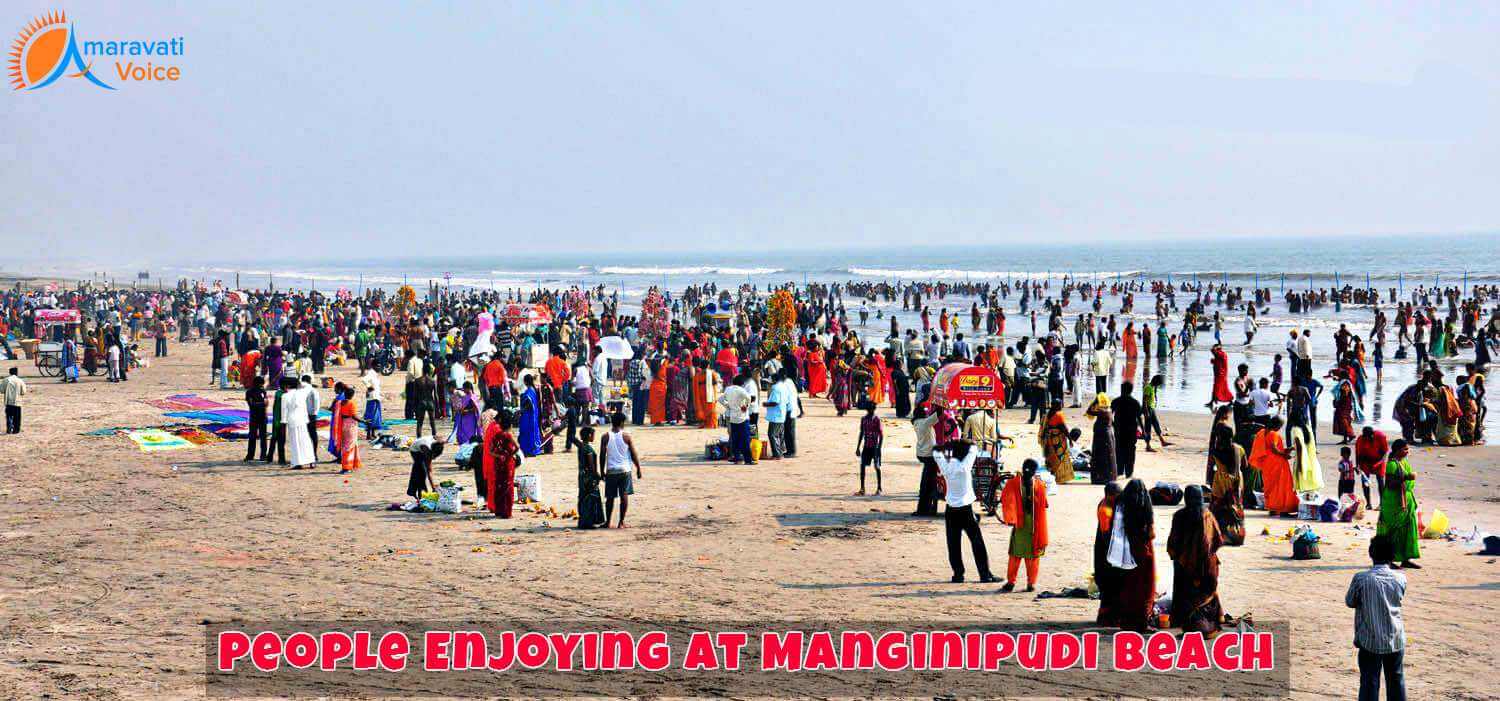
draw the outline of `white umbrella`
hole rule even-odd
[[[628,360],[634,357],[634,352],[629,343],[623,338],[619,336],[602,337],[598,343],[601,355],[608,359]]]

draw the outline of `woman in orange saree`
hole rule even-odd
[[[1291,455],[1281,434],[1282,420],[1278,417],[1273,417],[1267,427],[1261,430],[1255,439],[1249,461],[1251,466],[1261,471],[1266,510],[1273,516],[1280,514],[1296,515],[1298,510],[1298,499],[1293,486],[1292,468],[1289,459]]]
[[[341,467],[340,474],[346,474],[362,467],[362,462],[358,444],[359,424],[364,423],[355,413],[352,397],[352,389],[340,383],[335,390],[336,400],[331,411],[330,424],[334,445],[338,447],[338,456]]]
[[[868,398],[871,403],[878,406],[884,402],[885,394],[886,376],[882,369],[877,354],[872,350],[868,352],[864,362],[865,368],[870,376],[870,382],[868,390]]]
[[[665,378],[667,368],[667,364],[664,360],[654,373],[650,383],[648,399],[648,412],[651,425],[663,425],[666,421],[667,395],[667,383]]]

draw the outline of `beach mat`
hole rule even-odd
[[[189,428],[180,428],[170,432],[176,436],[184,439],[196,446],[201,446],[224,441],[225,438],[203,429],[199,427],[193,427]]]
[[[145,399],[136,401],[167,411],[181,411],[230,409],[229,405],[194,394],[177,394],[168,396],[162,399]]]
[[[201,409],[206,409],[229,408],[229,405],[194,394],[177,394],[175,395],[169,395],[166,399],[170,401],[185,405],[192,408]]]
[[[247,424],[249,420],[249,411],[244,409],[231,409],[206,410],[176,411],[165,413],[167,417],[214,423],[241,424]],[[320,410],[318,414],[320,426],[325,426],[331,415],[327,410]],[[272,420],[270,413],[268,412],[267,423]]]
[[[168,411],[178,411],[191,410],[197,408],[186,404],[168,399],[143,399],[135,401],[160,409]]]
[[[151,428],[127,431],[126,435],[144,452],[153,452],[186,448],[194,444],[184,438],[159,429]]]
[[[249,411],[244,409],[227,409],[209,410],[197,409],[191,410],[166,412],[167,417],[219,423],[246,423],[249,419]]]

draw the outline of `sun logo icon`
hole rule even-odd
[[[9,56],[9,73],[14,90],[34,90],[48,85],[65,75],[69,77],[83,77],[101,88],[114,90],[93,75],[78,48],[73,25],[68,22],[64,13],[59,11],[38,17],[24,28],[12,46]],[[75,73],[67,73],[70,67],[77,68]]]

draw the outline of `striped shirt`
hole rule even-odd
[[[628,368],[626,381],[628,386],[633,389],[640,388],[645,384],[645,374],[646,364],[644,360],[637,358],[631,362]]]
[[[1355,575],[1346,594],[1346,606],[1355,609],[1355,644],[1359,649],[1376,654],[1388,654],[1404,650],[1405,642],[1402,605],[1407,583],[1404,574],[1392,569],[1386,564],[1379,564]]]

